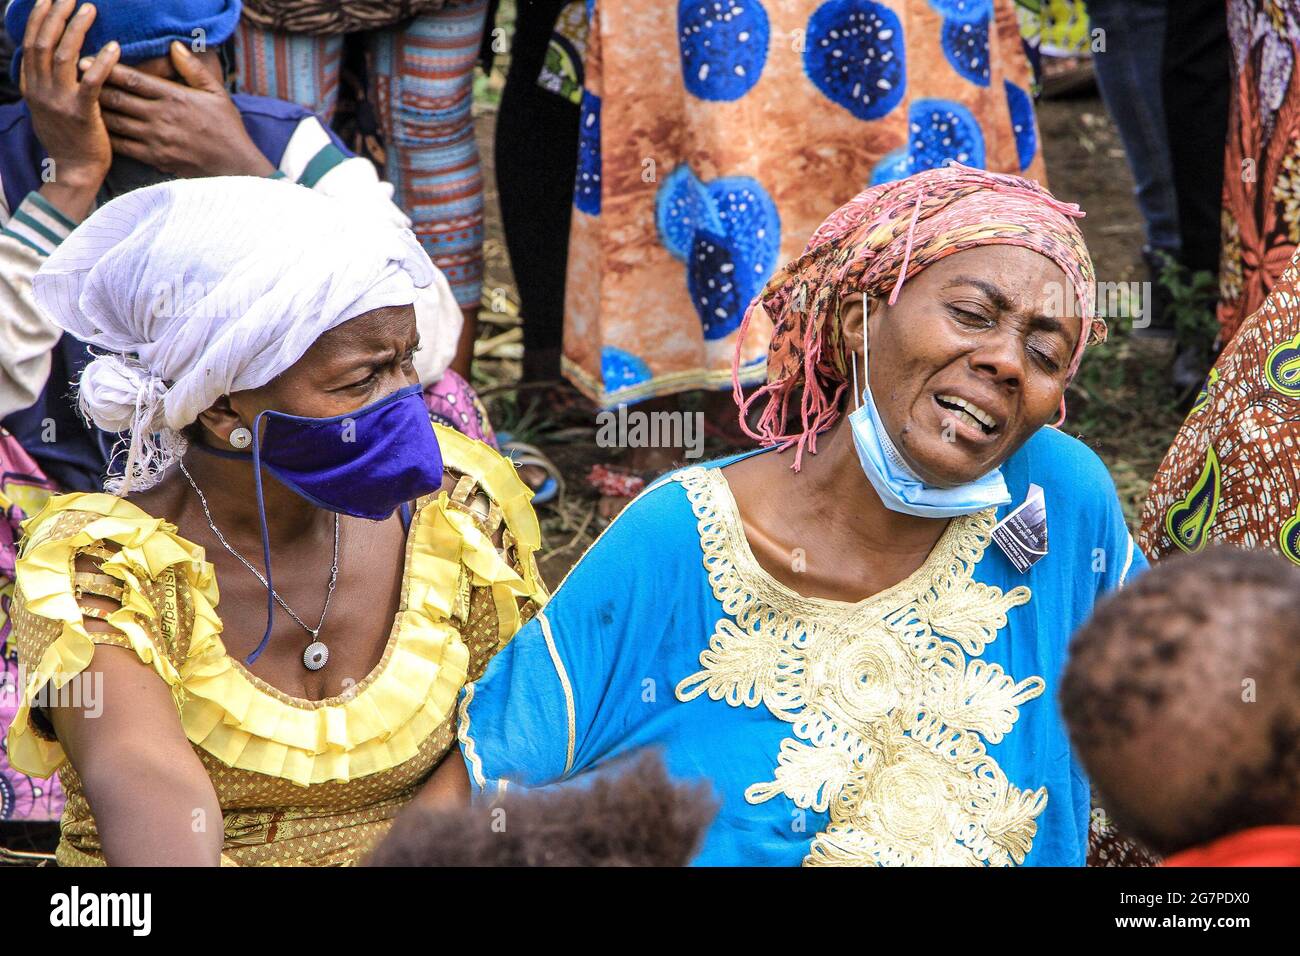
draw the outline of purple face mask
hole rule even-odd
[[[263,466],[288,488],[320,508],[355,517],[378,521],[390,517],[399,506],[440,489],[444,472],[440,448],[418,385],[411,385],[356,411],[328,418],[303,417],[271,410],[262,411],[255,420],[252,458],[261,529],[268,594],[267,627],[261,642],[245,661],[253,664],[269,642],[274,611],[270,545],[266,522],[262,478]]]
[[[375,521],[387,518],[402,504],[440,489],[443,473],[441,453],[419,385],[411,385],[356,411],[329,418],[310,418],[269,410],[261,412],[254,424],[253,458],[256,469],[263,466],[289,489],[323,509]]]

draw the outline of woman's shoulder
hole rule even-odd
[[[25,521],[16,568],[17,583],[32,612],[43,615],[47,611],[55,617],[75,617],[73,605],[66,603],[67,595],[80,595],[87,573],[93,578],[101,573],[145,587],[166,577],[173,568],[182,567],[186,580],[215,604],[215,580],[202,548],[180,536],[174,524],[150,514],[130,501],[106,493],[72,493],[51,496],[37,514]]]
[[[186,583],[194,601],[215,607],[217,596],[215,576],[202,548],[180,536],[174,525],[117,496],[101,493],[73,493],[52,496],[36,515],[22,523],[23,534],[16,563],[16,580],[23,609],[35,618],[78,626],[84,613],[109,621],[112,616],[89,612],[80,602],[84,593],[111,597],[117,607],[128,608],[142,620],[155,621],[161,612],[155,601],[135,597],[167,582]]]
[[[477,578],[491,582],[493,587],[513,593],[517,598],[542,602],[547,595],[536,565],[536,557],[541,545],[541,527],[531,503],[532,491],[521,479],[514,464],[491,446],[434,422],[444,467],[444,478],[441,490],[418,501],[414,521],[418,531],[411,538],[419,547],[473,567]],[[412,569],[418,572],[424,562],[415,561]]]
[[[1094,518],[1100,514],[1120,514],[1119,501],[1114,481],[1106,465],[1094,450],[1082,440],[1054,428],[1041,428],[1003,465],[1003,474],[1012,497],[1012,508],[1024,500],[1032,483],[1043,489],[1051,513],[1075,514],[1083,518]]]
[[[433,426],[438,442],[445,474],[443,489],[451,493],[462,479],[468,478],[480,491],[503,509],[511,508],[507,518],[518,517],[527,525],[536,526],[536,519],[531,507],[532,491],[519,476],[516,466],[511,460],[489,445],[434,421]]]
[[[167,533],[179,540],[175,527],[163,519],[155,517],[135,503],[111,494],[92,492],[77,492],[50,496],[40,511],[23,522],[23,554],[28,553],[35,548],[75,538],[78,545],[88,545],[124,535],[140,541],[155,533]]]
[[[627,506],[617,519],[625,524],[625,533],[645,534],[668,529],[689,528],[689,535],[694,537],[700,520],[705,520],[720,507],[727,482],[722,470],[743,456],[730,457],[686,465],[668,472],[651,482],[644,491]]]
[[[700,537],[717,526],[717,517],[722,511],[723,498],[720,493],[725,484],[718,462],[705,462],[671,471],[654,480],[613,519],[574,567],[569,576],[611,582],[635,576],[675,579],[682,565],[698,571],[701,567]]]
[[[16,567],[13,634],[21,666],[32,676],[8,736],[11,762],[43,777],[64,761],[64,753],[55,740],[43,738],[39,718],[29,724],[28,716],[39,690],[58,677],[58,687],[91,664],[95,646],[109,644],[130,650],[174,689],[183,682],[179,672],[187,655],[195,658],[217,643],[216,582],[202,549],[180,537],[174,526],[124,499],[104,493],[75,493],[52,496],[38,513],[23,523],[23,537]]]

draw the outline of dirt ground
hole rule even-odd
[[[484,395],[495,426],[543,447],[565,475],[564,494],[539,510],[545,538],[544,576],[554,587],[599,532],[595,494],[585,480],[592,464],[610,461],[609,452],[595,446],[595,409],[573,391],[575,408],[561,414],[531,393],[512,389],[519,376],[518,318],[485,311],[479,337],[498,343],[476,361],[475,382]],[[1109,465],[1131,523],[1135,521],[1150,481],[1181,419],[1163,382],[1171,356],[1168,345],[1131,339],[1124,322],[1112,322],[1110,342],[1090,352],[1068,399],[1070,416],[1064,428],[1092,446]],[[1038,113],[1051,188],[1059,198],[1078,203],[1088,214],[1082,225],[1100,281],[1142,281],[1147,278],[1140,254],[1143,242],[1142,223],[1133,198],[1133,185],[1120,143],[1100,100],[1092,94],[1075,98],[1040,101]],[[491,152],[496,115],[489,96],[480,96],[477,121],[487,185],[486,289],[504,289],[512,301],[515,291],[501,230]],[[705,445],[708,457],[726,452],[724,445]]]

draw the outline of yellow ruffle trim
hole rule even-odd
[[[541,536],[527,490],[510,463],[486,446],[436,425],[447,466],[474,476],[504,512],[523,574],[509,566],[471,516],[452,506],[445,491],[421,501],[408,536],[403,598],[397,617],[397,633],[374,672],[344,695],[316,702],[291,698],[253,676],[227,654],[221,639],[217,583],[202,549],[178,536],[176,527],[106,493],[58,495],[23,526],[30,539],[18,564],[19,583],[30,613],[61,623],[62,631],[30,674],[8,739],[11,764],[24,773],[47,777],[66,759],[59,743],[41,739],[29,728],[30,699],[49,682],[60,688],[90,663],[94,647],[73,594],[72,571],[77,550],[103,540],[122,549],[102,564],[103,572],[123,581],[124,605],[107,619],[125,635],[138,656],[172,688],[187,738],[227,765],[290,780],[301,785],[354,779],[397,766],[416,755],[422,743],[450,715],[467,674],[468,650],[450,619],[463,565],[473,586],[490,586],[500,613],[500,638],[507,641],[519,625],[518,598],[546,599],[534,561]],[[168,567],[190,588],[194,606],[194,623],[186,659],[175,665],[157,650],[140,622],[159,613],[140,592],[141,579],[155,580]],[[75,535],[43,541],[42,533],[66,510],[100,515]]]

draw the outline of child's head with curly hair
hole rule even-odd
[[[413,807],[399,817],[386,839],[367,862],[370,866],[684,866],[694,855],[716,809],[707,788],[673,784],[657,756],[645,753],[620,774],[599,774],[589,782],[539,792],[509,792],[489,805],[476,804],[444,811]]]
[[[1300,822],[1300,569],[1272,554],[1220,548],[1164,561],[1101,605],[1073,639],[1059,697],[1073,743],[1106,807],[1125,831],[1158,852],[1168,855],[1250,827]]]

